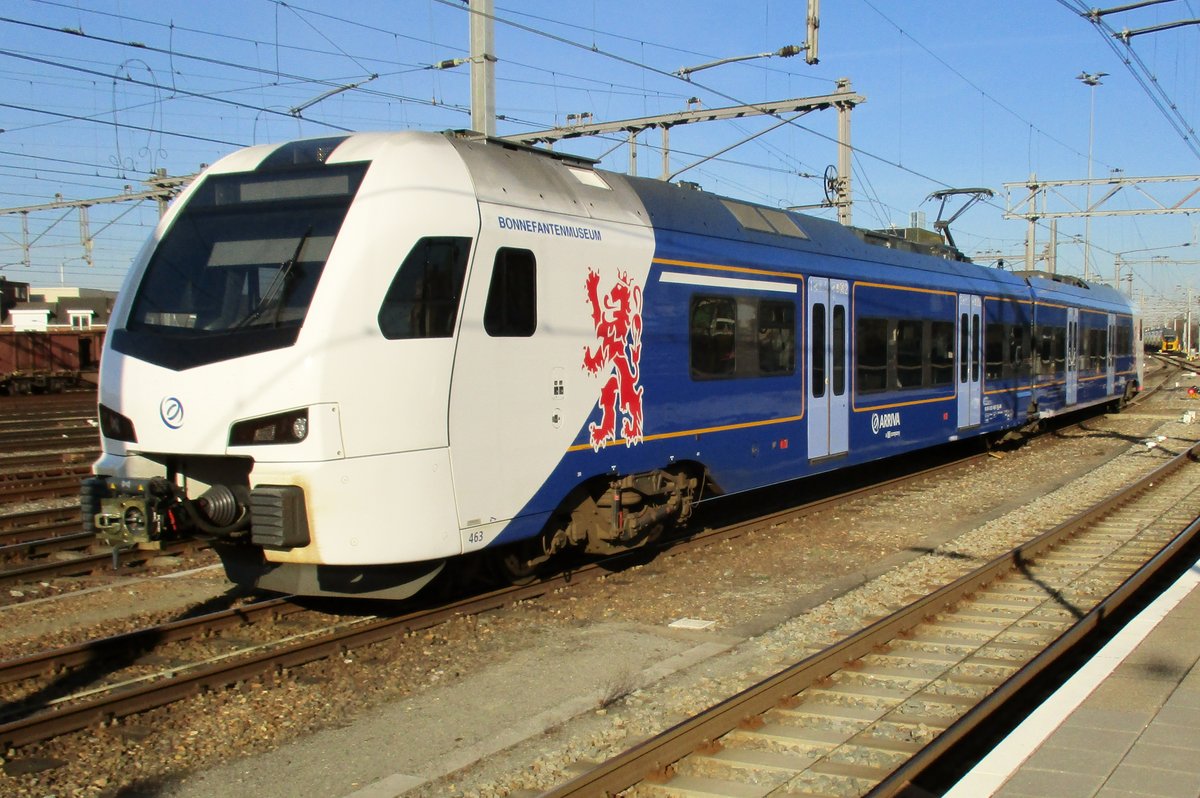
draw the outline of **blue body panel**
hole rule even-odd
[[[634,446],[618,439],[597,451],[589,445],[586,422],[553,474],[493,544],[511,542],[537,534],[562,499],[576,486],[596,477],[642,473],[691,462],[702,466],[719,492],[743,491],[896,455],[966,437],[997,433],[1027,423],[1031,407],[1059,410],[1064,406],[1063,373],[1038,374],[1036,331],[1039,324],[1064,324],[1068,306],[1081,308],[1081,328],[1106,324],[1107,314],[1114,313],[1132,324],[1132,308],[1116,292],[1100,287],[1082,288],[1018,275],[957,260],[870,244],[850,229],[826,220],[789,214],[803,235],[785,235],[746,228],[717,196],[662,182],[608,175],[609,180],[627,180],[646,207],[655,234],[656,256],[644,289],[640,383],[644,388],[643,440]],[[1008,352],[1009,364],[995,358],[983,364],[982,413],[978,424],[965,425],[960,417],[956,381],[921,387],[861,391],[855,371],[855,321],[874,315],[957,324],[960,296],[980,297],[985,324],[1005,326],[1013,340],[994,350]],[[695,297],[728,293],[748,302],[786,299],[795,303],[795,369],[779,375],[716,379],[696,378],[691,369],[689,310]],[[814,276],[848,283],[850,324],[848,450],[835,457],[811,459],[807,443],[809,368],[804,353],[808,288]],[[1081,370],[1077,405],[1107,398],[1104,375]],[[1117,360],[1118,374],[1135,373],[1132,356]],[[1026,347],[1036,350],[1030,364]],[[588,423],[600,420],[597,409]]]

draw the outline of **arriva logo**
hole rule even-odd
[[[175,397],[165,397],[160,404],[160,416],[165,425],[172,429],[178,429],[182,426],[184,419],[184,409],[181,401]]]
[[[901,422],[900,412],[896,411],[887,413],[873,413],[871,419],[871,426],[873,434],[878,434],[880,431],[900,426]]]

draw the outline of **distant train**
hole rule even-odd
[[[1176,332],[1163,330],[1162,339],[1159,351],[1162,353],[1173,353],[1181,351],[1181,344],[1179,335]]]
[[[417,592],[453,558],[479,551],[518,577],[559,551],[609,552],[639,545],[689,517],[700,497],[745,491],[965,438],[1003,434],[1065,411],[1123,401],[1139,389],[1142,376],[1138,312],[1117,290],[1069,278],[1007,272],[971,264],[951,247],[922,244],[673,184],[597,170],[590,161],[462,134],[399,132],[309,140],[239,150],[215,164],[176,202],[134,264],[111,319],[99,386],[103,452],[82,495],[85,514],[108,542],[145,544],[188,531],[211,535],[232,581],[283,592],[399,598]]]
[[[85,376],[94,373],[104,340],[104,329],[33,331],[0,329],[0,394],[9,395],[56,392],[80,386]]]

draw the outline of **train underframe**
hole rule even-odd
[[[249,476],[237,468],[226,482],[212,482],[200,496],[190,499],[175,466],[169,459],[162,476],[145,478],[97,476],[84,481],[81,496],[85,528],[115,548],[158,548],[164,541],[190,536],[209,538],[231,581],[244,587],[286,593],[399,600],[412,596],[438,577],[447,560],[367,565],[343,565],[268,561],[267,550],[285,551],[311,544],[304,488],[292,485],[250,485]],[[698,466],[678,466],[643,473],[593,479],[570,493],[540,533],[529,539],[479,552],[502,579],[513,582],[528,579],[553,556],[569,551],[603,555],[638,547],[657,539],[665,529],[687,521],[704,487],[704,471]]]

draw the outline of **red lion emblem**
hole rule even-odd
[[[643,387],[639,385],[642,324],[642,289],[633,283],[627,272],[618,272],[616,285],[601,299],[598,293],[600,278],[599,272],[589,268],[586,286],[598,345],[595,349],[585,346],[583,368],[593,375],[607,373],[608,378],[601,390],[598,406],[602,412],[600,423],[589,423],[590,443],[597,452],[610,441],[616,441],[616,426],[618,411],[622,414],[621,433],[627,447],[640,443],[643,435]]]

